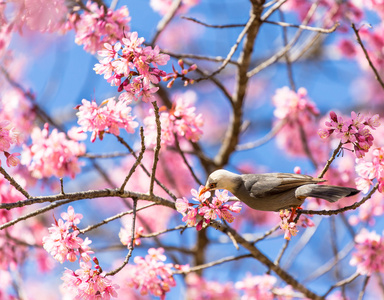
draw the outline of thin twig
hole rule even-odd
[[[329,168],[332,162],[333,162],[340,151],[343,144],[340,142],[338,146],[333,152],[331,157],[327,162],[325,166],[321,172],[318,176],[318,178],[323,178],[325,174]]]
[[[283,255],[284,255],[285,252],[288,247],[290,240],[285,240],[285,242],[279,253],[274,262],[277,265],[279,265]]]
[[[364,296],[366,288],[368,284],[370,278],[371,278],[370,276],[366,276],[364,280],[363,286],[362,289],[359,294],[358,299],[358,300],[362,300]]]
[[[154,183],[157,166],[159,159],[159,152],[161,148],[161,125],[159,112],[159,108],[156,101],[153,101],[152,104],[154,108],[155,119],[157,132],[156,146],[154,150],[154,157],[151,175],[150,179],[150,183],[149,194],[152,195],[153,193]]]
[[[324,298],[328,295],[329,295],[332,290],[338,287],[340,287],[350,283],[360,276],[360,273],[356,272],[347,278],[342,280],[331,286],[327,292],[323,295],[323,299]]]
[[[13,177],[11,177],[0,165],[0,172],[4,177],[7,181],[9,181],[12,186],[21,193],[28,199],[32,198],[31,197],[27,191],[23,188],[15,181]]]
[[[374,73],[375,77],[375,78],[380,84],[383,89],[384,89],[384,83],[381,78],[377,70],[373,64],[365,47],[361,39],[358,31],[354,23],[352,23],[351,26],[356,36],[356,38],[358,43],[361,47],[369,64],[369,65]]]
[[[267,237],[271,235],[275,232],[280,228],[280,225],[279,224],[275,226],[268,231],[263,234],[262,236],[257,238],[253,241],[250,243],[254,244],[265,239]]]
[[[157,179],[155,177],[155,182],[170,196],[175,200],[178,198],[163,184]],[[133,156],[136,160],[137,158],[137,156],[133,150],[124,140],[124,139],[119,136],[115,136],[121,144],[123,144],[129,151]],[[146,175],[150,178],[151,174],[147,169],[141,162],[140,165],[140,166]]]
[[[199,180],[199,179],[195,173],[193,169],[187,160],[180,146],[177,134],[175,132],[174,136],[175,138],[175,142],[176,148],[181,156],[185,164],[189,170],[191,174],[195,180],[197,184],[202,185],[204,184]]]
[[[143,127],[140,127],[141,145],[141,149],[139,154],[135,162],[131,168],[129,173],[126,177],[120,189],[122,193],[124,190],[126,185],[131,177],[135,171],[137,167],[141,162],[145,151],[146,150],[145,143],[144,131]]]
[[[161,231],[148,234],[141,234],[140,237],[143,238],[150,238],[161,235],[162,234],[178,230],[184,230],[189,227],[187,226],[189,225],[179,225],[179,226]]]
[[[153,47],[161,33],[162,32],[164,31],[165,27],[169,24],[176,14],[177,10],[178,10],[182,3],[182,1],[180,0],[173,0],[172,5],[168,8],[167,12],[157,25],[156,32],[152,40],[151,44]]]
[[[61,194],[64,195],[65,195],[64,188],[63,178],[60,178],[60,186]]]
[[[188,20],[198,24],[202,25],[206,27],[213,28],[220,28],[218,29],[227,28],[232,28],[243,27],[247,25],[245,23],[239,24],[220,25],[211,25],[198,20],[195,18],[183,16],[180,17],[183,19]]]
[[[117,219],[119,219],[126,215],[132,214],[133,212],[133,210],[128,211],[122,212],[111,217],[107,218],[96,224],[92,225],[89,226],[81,230],[79,230],[79,233],[83,234],[86,232],[90,231],[108,223]],[[149,204],[144,206],[136,209],[137,212],[153,206],[158,205],[155,203],[151,203]]]
[[[265,136],[256,141],[238,145],[236,147],[236,151],[241,151],[250,150],[261,146],[271,140],[283,127],[286,124],[287,120],[283,119],[277,123]]]
[[[339,23],[335,23],[331,28],[327,29],[318,27],[314,27],[303,25],[297,25],[284,22],[278,22],[266,20],[263,22],[266,23],[276,25],[283,27],[290,27],[299,28],[305,30],[317,32],[322,33],[326,33],[328,34],[334,32],[340,24]]]
[[[107,273],[106,272],[106,276],[112,276],[116,274],[122,270],[129,262],[129,260],[132,255],[132,254],[134,247],[135,226],[136,220],[136,215],[137,201],[139,201],[135,198],[131,198],[133,199],[133,211],[132,224],[131,239],[130,243],[128,247],[128,253],[125,258],[123,262],[119,267],[114,270]]]
[[[186,274],[192,272],[200,271],[204,269],[208,268],[221,264],[232,261],[239,260],[245,258],[252,257],[252,254],[243,254],[245,255],[235,256],[231,256],[220,259],[219,260],[208,263],[201,265],[189,268],[189,270],[185,271],[181,270],[173,271],[173,274]]]

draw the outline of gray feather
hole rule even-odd
[[[296,198],[301,198],[312,197],[324,199],[330,202],[335,202],[342,198],[351,196],[355,195],[361,191],[353,188],[336,186],[324,185],[308,184],[300,187],[296,189],[295,194]]]

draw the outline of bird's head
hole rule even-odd
[[[234,173],[221,169],[219,169],[210,174],[207,180],[205,187],[200,191],[200,195],[208,191],[210,191],[218,189],[225,189],[232,193],[233,194],[235,189],[238,184],[238,180],[240,176]]]

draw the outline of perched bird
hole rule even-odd
[[[314,197],[324,199],[330,202],[335,202],[341,198],[352,196],[360,192],[360,191],[354,188],[326,185],[319,185],[317,184],[326,180],[311,177],[307,175],[284,173],[246,174],[240,175],[221,169],[213,172],[209,176],[205,186],[201,191],[200,195],[207,191],[219,189],[226,189],[240,200],[253,209],[264,211],[278,211],[282,209],[295,208],[299,207],[307,197]]]

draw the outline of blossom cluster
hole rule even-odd
[[[69,205],[67,212],[60,215],[62,219],[56,220],[55,218],[55,224],[52,224],[52,227],[48,228],[49,235],[43,237],[43,248],[52,255],[54,259],[62,263],[67,260],[71,262],[76,261],[78,256],[83,262],[89,262],[91,258],[89,254],[94,253],[90,249],[89,245],[92,241],[87,238],[84,240],[78,236],[79,232],[77,226],[80,222],[83,216],[80,214],[75,213],[73,207]]]
[[[200,195],[200,191],[205,187],[201,186],[198,191],[192,188],[191,193],[195,201],[200,202],[197,204],[191,203],[184,197],[176,200],[176,208],[183,216],[182,221],[187,223],[187,225],[192,226],[196,225],[198,231],[207,226],[210,222],[218,217],[225,220],[230,223],[234,221],[234,216],[229,212],[239,213],[241,209],[241,204],[237,201],[233,203],[228,203],[229,199],[228,191],[225,190],[221,192],[218,190],[215,191],[215,195],[211,201],[208,200],[212,194],[208,191]]]
[[[172,5],[173,1],[171,0],[150,0],[150,5],[154,11],[158,12],[159,14],[164,15],[169,11]],[[198,4],[201,0],[181,0],[181,5],[179,9],[180,12],[185,13],[189,10],[189,8],[194,6]]]
[[[12,144],[18,143],[17,142],[17,140],[18,134],[15,129],[11,126],[10,122],[5,120],[1,120],[0,123],[0,151],[3,152],[6,157],[6,162],[8,166],[9,167],[18,165],[21,161],[16,157],[20,155],[20,153],[14,153],[10,154],[8,151],[10,150]],[[1,161],[0,164],[1,166]]]
[[[379,191],[383,193],[384,187],[384,148],[380,147],[373,150],[371,154],[371,159],[369,160],[365,158],[358,160],[356,166],[356,171],[358,176],[356,179],[356,184],[357,188],[361,190],[362,192],[367,193],[370,187],[373,183],[373,179],[377,179],[379,186]]]
[[[143,47],[144,38],[139,38],[137,32],[129,32],[121,39],[122,43],[118,42],[114,45],[105,42],[103,50],[98,51],[99,56],[103,57],[98,65],[96,63],[94,69],[97,74],[104,74],[104,78],[114,86],[118,86],[118,92],[125,91],[119,95],[119,99],[131,102],[133,100],[137,101],[140,97],[144,102],[148,102],[154,99],[154,94],[159,88],[152,85],[160,83],[161,78],[167,74],[158,68],[158,65],[165,65],[170,58],[169,55],[160,53],[159,47],[152,48],[151,46]]]
[[[173,146],[175,142],[175,133],[177,136],[184,137],[193,142],[197,142],[203,134],[202,128],[203,124],[203,119],[202,114],[195,114],[196,108],[193,104],[197,95],[192,92],[187,92],[182,95],[177,96],[170,111],[169,111],[164,107],[161,108],[160,116],[161,128],[161,141],[162,145],[166,145]],[[156,120],[154,114],[154,110],[150,108],[149,114],[144,120],[146,140],[148,145],[155,146],[157,137],[156,128]]]
[[[290,240],[292,236],[296,236],[298,232],[297,226],[300,226],[304,228],[311,227],[315,226],[315,225],[312,220],[305,216],[301,216],[301,217],[296,224],[293,220],[296,212],[294,211],[290,212],[290,211],[286,209],[284,210],[280,210],[279,215],[281,219],[280,226],[281,229],[285,232],[284,235],[284,239],[289,240]]]
[[[71,299],[87,300],[102,299],[108,300],[112,297],[117,298],[118,295],[116,291],[120,286],[113,284],[111,280],[107,279],[99,265],[98,261],[95,257],[93,260],[96,264],[95,269],[92,269],[92,265],[91,261],[85,262],[80,262],[80,269],[74,271],[66,269],[62,277],[63,283],[61,287],[63,294]]]
[[[122,244],[128,247],[130,246],[132,238],[132,233],[130,229],[125,227],[123,228],[121,228],[119,233],[119,237]],[[140,226],[136,229],[134,239],[133,241],[134,245],[138,246],[141,245],[141,236],[144,232],[144,227]]]
[[[383,236],[378,235],[375,231],[369,232],[364,228],[355,238],[355,244],[356,252],[352,253],[352,258],[350,264],[357,267],[357,271],[362,274],[369,275],[376,272],[384,272],[384,240]]]
[[[287,87],[283,87],[276,90],[275,94],[272,98],[273,105],[275,106],[274,115],[276,118],[276,125],[283,121],[284,125],[277,134],[277,142],[279,147],[291,155],[296,156],[307,156],[306,149],[307,144],[311,154],[316,155],[316,159],[322,160],[322,157],[317,157],[322,154],[321,149],[323,148],[319,144],[318,138],[316,134],[317,128],[316,116],[319,116],[319,111],[314,103],[311,101],[305,88],[299,88],[297,92],[292,90]],[[302,136],[306,136],[306,146]]]
[[[80,111],[77,112],[78,122],[80,126],[80,132],[85,132],[89,131],[92,132],[91,141],[93,143],[98,136],[102,140],[105,132],[107,132],[118,136],[120,132],[119,128],[123,128],[129,133],[133,133],[138,124],[135,120],[134,122],[135,117],[131,115],[132,109],[125,101],[115,101],[113,97],[105,100],[98,106],[95,101],[89,101],[85,99],[82,100],[82,104],[75,107]]]
[[[151,247],[145,257],[137,256],[134,259],[135,265],[129,267],[128,284],[136,289],[140,289],[140,295],[146,295],[150,293],[163,299],[165,299],[166,293],[170,291],[170,287],[174,287],[176,283],[172,272],[174,268],[179,269],[186,270],[190,269],[188,265],[183,266],[175,265],[171,263],[165,264],[166,256],[163,254],[165,249],[161,248],[156,249]]]
[[[104,43],[115,43],[123,38],[125,30],[129,31],[130,28],[128,24],[130,20],[129,13],[127,7],[123,6],[115,11],[105,6],[100,6],[95,2],[88,1],[86,4],[86,8],[82,14],[74,13],[68,16],[68,20],[65,26],[67,30],[74,29],[76,33],[75,42],[79,45],[83,45],[84,50],[94,54],[99,50],[101,50]]]
[[[276,277],[267,274],[262,276],[251,276],[249,273],[244,280],[236,283],[235,286],[236,288],[244,291],[245,293],[244,299],[253,299],[274,300],[274,295],[272,290],[277,280]]]
[[[175,69],[175,68],[172,64],[173,73],[170,73],[166,75],[163,79],[163,81],[167,81],[170,80],[170,81],[167,85],[168,88],[171,88],[177,78],[181,78],[184,82],[184,86],[195,83],[194,82],[194,80],[186,77],[187,74],[197,69],[197,65],[195,64],[191,65],[188,69],[185,68],[184,63],[182,59],[180,59],[179,61],[178,59],[178,64],[181,68],[181,72]]]
[[[371,117],[366,117],[359,113],[351,112],[351,118],[345,119],[341,116],[336,114],[335,112],[331,111],[330,114],[330,121],[325,122],[327,129],[320,129],[318,132],[319,136],[324,139],[328,138],[330,135],[335,134],[336,137],[339,138],[342,144],[346,144],[351,143],[354,147],[354,151],[357,158],[361,158],[365,156],[365,155],[373,144],[374,139],[371,133],[370,129],[376,129],[380,124],[379,119],[379,115],[375,115]]]
[[[65,133],[59,132],[54,128],[49,135],[49,125],[46,123],[43,130],[39,128],[34,128],[31,134],[32,145],[28,147],[24,147],[22,154],[21,163],[27,166],[33,177],[40,179],[44,177],[47,178],[53,176],[61,177],[65,176],[69,176],[73,179],[80,170],[80,163],[78,160],[78,156],[85,154],[85,145],[76,141],[67,139]]]

